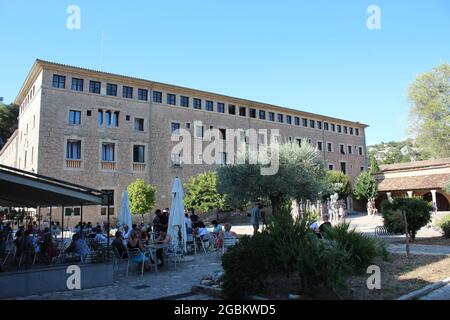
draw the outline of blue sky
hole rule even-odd
[[[379,0],[301,1],[297,0],[275,1],[254,0],[106,1],[55,0],[49,1],[0,0],[0,13],[2,24],[0,31],[0,95],[8,102],[13,101],[35,59],[37,58],[195,88],[347,119],[368,124],[367,137],[368,144],[405,138],[410,104],[406,96],[408,86],[418,74],[428,71],[438,64],[450,61],[450,0],[419,1],[409,0],[384,1]],[[66,29],[67,8],[71,3],[81,8],[81,30]],[[381,30],[370,30],[366,27],[367,7],[373,4],[381,8]]]

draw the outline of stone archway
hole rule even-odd
[[[441,193],[440,192],[436,192],[436,198],[437,206],[439,211],[450,211],[450,203],[448,199]],[[422,197],[425,201],[430,202],[432,201],[432,196],[431,192],[425,193]]]

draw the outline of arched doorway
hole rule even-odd
[[[436,198],[437,206],[439,211],[450,211],[450,204],[446,197],[442,194],[438,192],[436,192]],[[432,200],[432,196],[431,192],[429,192],[424,195],[423,194],[423,199],[428,202],[431,202]]]

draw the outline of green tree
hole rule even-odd
[[[332,194],[337,193],[339,194],[339,199],[345,199],[350,195],[351,191],[351,186],[349,177],[345,174],[340,171],[332,170],[327,171],[325,179],[326,184],[327,192],[324,193],[324,198],[329,198]]]
[[[369,152],[369,167],[371,172],[379,172],[380,170],[377,159],[376,158],[373,152]]]
[[[416,137],[416,141],[419,147],[425,152],[436,158],[450,157],[450,64],[442,64],[431,71],[421,75],[409,86],[409,98],[412,102],[412,106],[410,112],[411,121],[410,130]]]
[[[258,200],[270,200],[274,212],[278,212],[284,202],[292,198],[299,200],[302,199],[308,199],[313,200],[319,198],[324,189],[325,168],[320,156],[316,150],[311,145],[305,144],[300,147],[296,144],[287,143],[279,146],[279,167],[277,172],[272,175],[262,175],[260,170],[263,165],[259,164],[249,164],[248,160],[245,164],[236,164],[219,167],[217,171],[218,175],[218,192],[226,195],[234,201],[244,202]]]
[[[378,184],[369,171],[365,171],[360,173],[356,179],[354,184],[353,191],[353,195],[359,200],[366,200],[366,201],[370,198],[376,198],[378,195]]]
[[[419,197],[413,197],[411,198],[395,198],[392,204],[386,200],[383,201],[381,205],[381,211],[383,218],[385,227],[391,232],[399,234],[405,234],[405,218],[406,216],[407,229],[409,237],[414,241],[416,233],[419,229],[427,225],[431,220],[431,216],[432,208],[431,204]]]
[[[156,187],[150,184],[146,184],[143,179],[138,179],[132,183],[128,187],[129,196],[130,204],[130,209],[133,214],[140,214],[142,217],[142,221],[144,221],[144,215],[149,212],[155,206],[156,200]]]
[[[190,210],[194,210],[206,213],[216,209],[220,210],[224,208],[225,204],[225,197],[217,192],[217,174],[214,172],[205,172],[207,173],[202,173],[197,176],[192,176],[185,185],[185,194],[184,203],[186,208]]]
[[[19,106],[15,104],[11,104],[7,105],[0,103],[0,149],[5,145],[8,139],[17,128],[18,124]]]

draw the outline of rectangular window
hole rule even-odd
[[[98,127],[102,127],[103,123],[103,110],[99,109],[98,112]]]
[[[236,114],[236,109],[235,105],[228,105],[228,113],[234,115]]]
[[[239,115],[245,117],[246,115],[246,107],[239,107]]]
[[[333,164],[329,164],[328,166],[329,170],[334,170],[334,165]]]
[[[219,163],[217,164],[222,165],[226,165],[227,163],[227,153],[225,152],[219,152]]]
[[[205,106],[206,111],[213,111],[213,101],[207,100],[206,99]]]
[[[360,168],[361,173],[362,172],[364,171],[364,167],[362,165]]]
[[[296,126],[300,126],[300,118],[298,117],[294,117],[294,123]]]
[[[201,109],[202,108],[201,99],[197,98],[193,98],[193,108],[197,109]]]
[[[79,140],[68,140],[67,143],[66,155],[66,159],[71,160],[77,160],[81,159],[81,141]]]
[[[59,88],[64,89],[65,87],[65,76],[58,75],[54,74],[53,77],[52,86],[55,88]]]
[[[310,128],[315,128],[315,120],[310,120],[309,124],[310,122]]]
[[[341,125],[337,125],[337,129],[338,133],[341,133],[342,131],[342,126]]]
[[[333,143],[327,143],[327,150],[328,152],[332,152],[333,151],[332,144]]]
[[[334,132],[336,131],[336,127],[335,124],[331,124],[331,131]]]
[[[178,135],[180,134],[180,123],[172,122],[171,125],[171,134]]]
[[[346,164],[345,162],[341,162],[340,164],[341,170],[342,173],[346,174],[347,172],[346,168]]]
[[[329,131],[329,126],[328,122],[324,122],[324,130]]]
[[[144,131],[144,119],[140,118],[135,118],[134,125],[134,130],[137,131],[142,131],[140,132]]]
[[[172,105],[176,105],[176,96],[177,95],[168,93],[167,96],[167,104]]]
[[[288,124],[292,124],[292,116],[288,115],[286,117],[286,123]]]
[[[123,98],[127,98],[132,99],[133,97],[133,89],[132,87],[124,86],[123,87]]]
[[[117,96],[117,86],[118,85],[114,84],[107,83],[106,94],[106,95],[111,96]]]
[[[349,131],[350,135],[353,135],[353,128],[351,127],[350,126]]]
[[[157,91],[153,91],[153,102],[160,103],[162,103],[162,92]]]
[[[269,112],[269,120],[271,121],[275,121],[275,113],[273,112]]]
[[[221,113],[225,113],[225,105],[224,103],[218,102],[217,105],[217,112]]]
[[[348,132],[348,128],[349,127],[345,126],[342,128],[344,129],[344,133],[347,134]]]
[[[195,137],[198,138],[203,138],[204,136],[204,127],[202,126],[196,126],[195,129]]]
[[[111,111],[106,111],[105,114],[105,127],[110,127],[111,123]]]
[[[348,145],[348,154],[352,154],[353,152],[353,150],[352,145]]]
[[[318,129],[322,130],[322,122],[321,121],[317,121],[317,125]]]
[[[266,120],[266,112],[264,110],[260,110],[259,113],[259,119],[264,120]]]
[[[113,143],[102,143],[102,156],[101,160],[104,161],[111,161],[111,162],[115,161],[115,144]]]
[[[136,163],[144,163],[145,161],[145,146],[141,145],[134,145],[133,148],[133,162]]]
[[[342,144],[340,144],[340,153],[344,155],[345,155],[345,146]]]
[[[249,110],[249,114],[250,118],[256,118],[256,109],[250,108]]]
[[[112,113],[112,123],[111,123],[113,127],[118,127],[119,125],[119,111],[118,113],[117,111]]]
[[[72,78],[72,81],[71,90],[78,91],[83,91],[83,86],[84,82],[83,79],[76,78]]]
[[[92,79],[89,83],[89,92],[91,93],[100,94],[101,86],[101,82],[97,81],[92,81]]]
[[[81,123],[81,111],[70,110],[69,113],[69,124],[72,126],[76,125],[80,125]]]
[[[226,129],[220,128],[219,129],[220,135],[220,139],[225,140],[226,140]]]
[[[359,129],[357,128],[355,128],[355,135],[358,136],[359,136]]]
[[[363,154],[363,148],[362,147],[358,147],[358,151],[360,156],[364,155]]]
[[[148,90],[146,89],[140,89],[139,87],[138,92],[138,100],[144,101],[148,101]]]
[[[279,123],[283,123],[284,122],[284,118],[283,114],[278,114],[277,117],[277,119]]]
[[[185,96],[180,96],[180,106],[185,107],[189,107],[189,97]]]
[[[308,125],[308,120],[306,118],[302,118],[302,125],[303,127],[307,127]]]
[[[321,141],[317,141],[317,149],[320,151],[322,151],[322,142]]]

